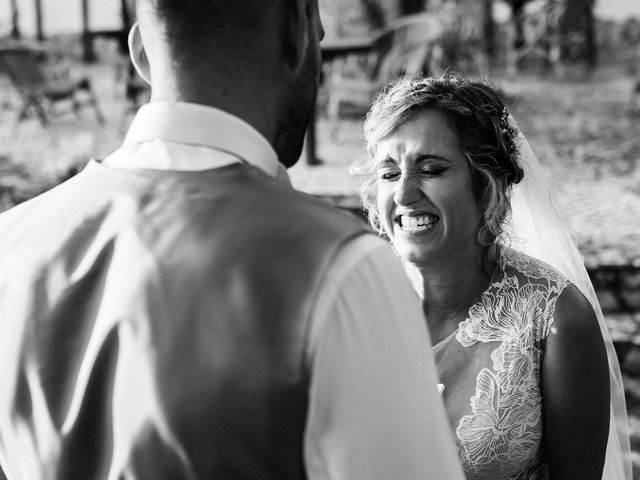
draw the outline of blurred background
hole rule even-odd
[[[624,375],[630,424],[635,478],[640,478],[640,205],[640,0],[319,0],[327,38],[323,42],[323,76],[314,119],[308,131],[303,157],[290,171],[294,186],[360,215],[356,181],[347,172],[352,161],[363,155],[362,120],[375,92],[386,82],[413,73],[436,75],[452,71],[488,80],[499,88],[557,190],[557,206],[575,232],[610,328]],[[135,74],[127,57],[126,36],[135,18],[132,0],[0,0],[0,212],[28,199],[79,172],[90,158],[103,158],[120,145],[135,110],[149,98],[148,88]]]

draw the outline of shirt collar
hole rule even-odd
[[[158,140],[195,146],[209,147],[229,154],[262,170],[269,175],[275,177],[281,168],[276,152],[264,136],[248,123],[238,117],[216,108],[193,103],[179,102],[152,102],[141,106],[132,122],[122,146],[128,146]]]

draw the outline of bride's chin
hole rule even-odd
[[[402,242],[397,245],[394,244],[394,247],[400,259],[404,262],[414,265],[418,268],[429,261],[430,256],[430,252],[425,250],[422,248]]]

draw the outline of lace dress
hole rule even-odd
[[[544,351],[544,342],[552,325],[556,301],[569,282],[557,272],[546,264],[507,247],[501,247],[500,258],[490,286],[470,309],[467,317],[451,335],[433,347],[441,380],[444,385],[442,393],[450,423],[455,429],[459,458],[468,479],[547,479],[548,475],[542,440],[543,427],[541,385],[541,362]]]

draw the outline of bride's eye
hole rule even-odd
[[[392,180],[396,178],[401,174],[397,171],[385,170],[379,172],[378,177],[383,180]]]
[[[442,173],[446,170],[446,168],[438,167],[425,167],[420,170],[420,173],[424,175],[431,176],[436,176]]]

